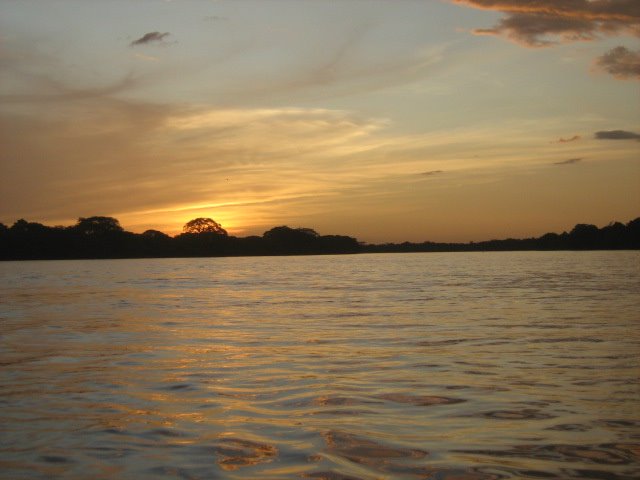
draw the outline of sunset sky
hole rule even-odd
[[[628,221],[640,215],[640,0],[425,0],[421,1],[237,0],[229,1],[149,0],[0,0],[0,222],[10,225],[21,218],[50,225],[71,225],[81,216],[103,215],[116,217],[125,229],[138,232],[151,228],[175,235],[190,218],[212,217],[234,235],[260,234],[276,225],[313,228],[322,234],[346,234],[368,242],[403,241],[462,241],[531,236],[569,229],[578,222],[602,226],[613,220]]]

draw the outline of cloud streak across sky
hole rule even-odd
[[[633,132],[622,130],[611,130],[609,131],[599,131],[594,134],[596,139],[615,140],[640,140],[640,134]]]
[[[561,143],[559,144],[569,143],[577,141],[581,139],[581,136],[579,135],[573,135],[573,136],[566,138],[561,137],[554,143]]]
[[[556,165],[569,165],[578,163],[582,161],[584,159],[580,158],[573,158],[569,159],[553,163]]]

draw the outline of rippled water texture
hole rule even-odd
[[[640,273],[638,252],[532,252],[522,253],[387,254],[346,256],[22,262],[0,262],[0,474],[1,478],[138,479],[175,478],[450,479],[554,478],[623,479],[640,478]]]

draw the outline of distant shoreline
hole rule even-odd
[[[11,228],[0,224],[0,261],[178,258],[240,257],[345,254],[438,252],[442,253],[467,252],[640,250],[640,217],[625,224],[613,222],[601,228],[592,225],[578,224],[568,233],[547,233],[538,238],[493,240],[464,243],[410,242],[378,244],[363,243],[352,237],[341,235],[321,235],[309,228],[274,227],[260,236],[238,237],[229,236],[221,226],[211,219],[196,219],[185,225],[185,233],[172,237],[156,230],[148,230],[140,234],[125,231],[116,219],[109,217],[79,218],[77,225],[66,227],[51,227],[19,219]]]
[[[8,263],[15,262],[40,262],[69,261],[90,261],[113,260],[123,260],[188,259],[229,258],[269,258],[274,257],[339,256],[384,255],[420,253],[499,253],[530,252],[626,252],[640,251],[640,248],[630,248],[626,249],[604,249],[542,250],[455,250],[429,251],[388,251],[384,252],[370,251],[366,251],[347,253],[303,253],[281,254],[265,254],[219,255],[197,256],[178,256],[170,257],[160,256],[152,257],[148,256],[144,257],[95,257],[53,258],[32,258],[6,259],[0,258],[0,262]]]

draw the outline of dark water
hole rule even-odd
[[[413,254],[269,258],[174,259],[0,263],[0,478],[136,479],[176,478],[448,479],[556,478],[623,479],[640,478],[640,252]]]

